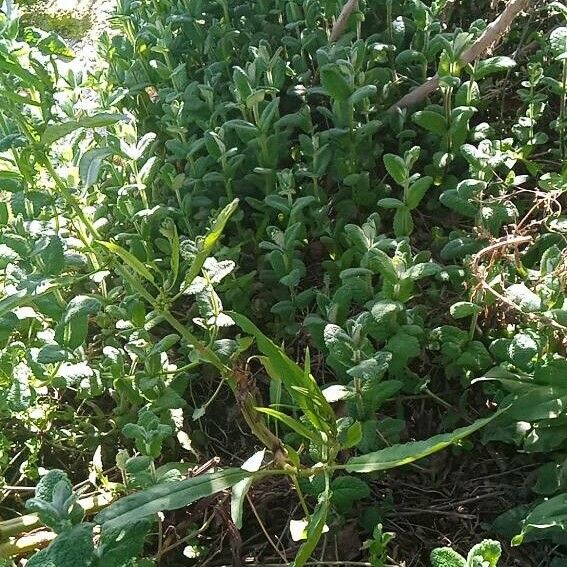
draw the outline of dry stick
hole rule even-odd
[[[526,236],[510,237],[506,236],[499,239],[494,243],[484,248],[474,255],[472,263],[472,268],[475,273],[478,269],[481,258],[485,255],[493,252],[501,248],[504,248],[510,246],[518,246],[522,244],[532,243],[533,239],[531,236]]]
[[[490,24],[487,27],[479,38],[475,41],[471,47],[466,50],[460,60],[465,64],[469,64],[481,57],[496,43],[502,38],[516,17],[530,4],[531,0],[511,0],[507,5],[503,12]],[[389,112],[412,106],[420,102],[430,94],[438,89],[439,85],[439,76],[435,75],[419,87],[404,96],[400,100],[390,107]]]
[[[19,538],[14,537],[24,532],[30,532],[41,524],[39,517],[35,514],[28,514],[23,516],[0,522],[0,539],[8,539],[8,541],[0,544],[0,558],[23,554],[27,551],[39,546],[42,541],[48,543],[54,537],[51,532],[42,531],[35,534],[27,534]],[[94,513],[108,505],[115,499],[114,495],[108,492],[104,492],[99,494],[81,499],[77,502],[84,510],[88,514]]]
[[[567,331],[567,327],[559,323],[553,319],[545,315],[537,313],[526,312],[516,303],[496,290],[478,273],[480,261],[483,256],[504,247],[511,246],[516,246],[529,243],[533,240],[531,236],[519,236],[517,237],[503,237],[494,243],[479,251],[473,258],[471,266],[473,272],[480,280],[480,285],[496,297],[500,301],[518,312],[528,319],[538,322],[547,324],[555,329],[564,333]]]
[[[329,41],[331,43],[336,42],[341,35],[344,31],[348,22],[350,16],[358,7],[358,0],[348,0],[344,6],[333,27],[331,33]]]
[[[25,555],[36,549],[46,547],[50,542],[54,540],[57,534],[51,531],[44,530],[25,535],[19,538],[13,539],[7,542],[0,544],[0,559],[4,559],[15,556]]]
[[[249,495],[250,494],[246,494],[246,498],[259,525],[262,531],[266,537],[269,543],[276,552],[282,559],[287,565],[287,557],[282,552],[270,536],[265,527]]]

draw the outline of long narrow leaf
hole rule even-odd
[[[231,501],[231,518],[238,529],[242,529],[242,522],[245,498],[249,490],[253,483],[253,478],[249,477],[236,483],[232,488]]]
[[[542,529],[559,528],[563,530],[567,527],[567,493],[563,493],[544,501],[532,510],[523,522],[521,533],[515,536],[512,541],[513,545],[520,545],[527,534],[538,529]]]
[[[220,238],[231,215],[236,211],[239,200],[235,199],[225,207],[217,216],[210,230],[203,240],[201,249],[197,254],[193,262],[184,279],[182,290],[188,288],[193,281],[200,273],[206,260],[212,253],[214,247]]]
[[[102,112],[92,116],[84,117],[78,120],[74,120],[52,124],[47,126],[41,136],[41,143],[45,145],[50,145],[59,139],[81,128],[95,128],[107,126],[114,124],[127,118],[124,114],[118,114]]]
[[[316,427],[334,431],[335,418],[333,410],[324,397],[320,389],[312,376],[307,373],[287,356],[284,351],[263,334],[249,319],[239,313],[229,312],[227,313],[242,330],[254,337],[260,351],[265,355],[261,360],[270,375],[281,380],[292,397]]]
[[[437,435],[425,440],[396,445],[374,452],[352,458],[347,461],[345,469],[349,472],[365,473],[395,468],[418,460],[433,454],[457,442],[476,431],[480,429],[497,416],[499,412],[490,417],[478,420],[470,425],[456,430],[450,433]]]
[[[257,407],[256,410],[267,415],[271,416],[285,424],[288,427],[300,435],[312,441],[317,444],[321,444],[323,441],[320,434],[308,428],[300,422],[284,413],[271,408],[261,407]]]
[[[119,256],[130,268],[150,282],[154,283],[154,277],[142,262],[131,253],[115,243],[110,242],[98,241],[98,243],[106,248],[111,252]]]
[[[232,468],[221,471],[205,474],[177,482],[170,482],[157,485],[119,500],[98,514],[95,519],[97,523],[104,524],[105,528],[122,526],[162,511],[173,510],[182,508],[200,499],[226,489],[247,478],[252,478],[256,474],[239,468]]]
[[[19,290],[12,294],[1,299],[0,300],[0,317],[5,315],[14,309],[20,306],[25,303],[28,299],[28,293],[24,288],[23,290]]]
[[[330,507],[331,493],[325,492],[320,495],[318,504],[314,512],[311,516],[307,530],[307,539],[301,546],[291,567],[303,567],[310,558],[316,548],[325,527],[326,522]]]

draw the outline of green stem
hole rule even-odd
[[[562,85],[561,100],[559,122],[560,149],[560,153],[562,160],[565,156],[565,135],[564,131],[565,123],[566,109],[567,87],[567,60],[563,58],[562,77]]]

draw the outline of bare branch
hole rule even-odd
[[[332,43],[337,41],[344,31],[348,22],[348,20],[351,15],[358,7],[358,0],[347,0],[346,4],[345,4],[332,29],[329,41]]]
[[[479,38],[475,41],[471,47],[466,50],[461,59],[463,63],[468,64],[480,58],[494,46],[505,34],[517,16],[532,3],[532,0],[511,0],[507,5],[503,12],[490,24],[487,27]],[[439,76],[435,75],[419,87],[404,96],[400,100],[390,107],[389,112],[412,106],[420,102],[433,92],[439,87]]]

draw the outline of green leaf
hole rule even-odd
[[[445,136],[447,129],[447,123],[444,116],[437,112],[424,110],[415,113],[412,117],[412,119],[416,124],[429,131],[440,136]]]
[[[224,490],[245,479],[251,477],[255,474],[239,468],[231,468],[226,470],[203,474],[177,482],[172,482],[156,485],[144,490],[125,497],[112,504],[98,514],[95,518],[96,522],[107,529],[123,526],[163,511],[180,509],[200,499]]]
[[[37,355],[37,362],[41,364],[49,364],[66,361],[68,356],[66,350],[62,348],[56,344],[47,344],[40,349]]]
[[[125,567],[130,564],[129,560],[142,554],[146,537],[153,523],[149,520],[145,519],[130,523],[127,526],[115,528],[104,526],[101,531],[99,543],[95,551],[95,560],[91,567]]]
[[[97,243],[105,247],[106,249],[120,257],[126,265],[148,281],[154,283],[154,276],[143,263],[130,252],[115,243],[102,241],[97,241]]]
[[[375,355],[375,357],[366,359],[360,362],[355,366],[347,370],[348,375],[354,378],[358,378],[364,380],[378,380],[383,377],[387,370],[391,361],[391,353],[387,352],[380,352]]]
[[[416,264],[404,272],[403,277],[408,278],[414,281],[422,279],[426,277],[430,277],[436,275],[441,271],[441,267],[434,262],[425,262]]]
[[[406,206],[411,210],[417,208],[420,203],[433,182],[433,177],[426,176],[422,177],[409,186],[407,193],[406,202]]]
[[[236,210],[238,206],[238,199],[235,199],[221,210],[215,219],[209,231],[201,243],[200,249],[194,259],[190,268],[185,276],[183,284],[181,288],[184,292],[188,289],[194,279],[198,276],[221,236],[229,219]],[[223,269],[229,269],[226,265]]]
[[[226,312],[241,329],[255,338],[258,347],[264,356],[261,360],[270,376],[281,381],[297,404],[304,412],[306,416],[316,428],[333,435],[335,430],[335,413],[319,388],[314,378],[300,367],[287,356],[284,351],[263,334],[251,321],[241,314],[230,312]]]
[[[231,516],[238,530],[242,528],[242,521],[244,500],[249,490],[253,483],[254,479],[253,476],[242,480],[234,485],[232,489],[231,500]],[[265,450],[261,450],[252,455],[246,462],[242,464],[242,469],[251,472],[257,472],[261,467],[265,454]]]
[[[506,290],[506,295],[523,310],[527,312],[536,312],[541,310],[542,306],[542,302],[539,296],[532,292],[524,283],[510,285]]]
[[[525,519],[522,526],[521,533],[513,538],[513,545],[520,545],[526,535],[537,530],[547,530],[550,528],[557,527],[564,531],[567,527],[567,493],[564,492],[552,498],[546,500],[535,507]]]
[[[112,149],[105,147],[101,148],[94,148],[86,151],[81,157],[79,163],[79,175],[82,183],[85,189],[89,188],[97,182],[101,166],[103,161],[114,153]]]
[[[383,161],[385,166],[388,173],[399,185],[403,185],[409,177],[409,170],[405,162],[401,157],[394,154],[385,154],[383,157]]]
[[[427,440],[396,445],[371,453],[351,458],[347,462],[345,468],[348,472],[366,473],[399,467],[431,455],[461,440],[484,426],[500,413],[500,412],[488,418],[478,420],[468,426],[457,429],[451,433],[436,435]]]
[[[456,189],[450,189],[443,192],[440,197],[441,203],[447,207],[464,216],[475,219],[479,209],[478,200],[479,195],[486,187],[486,182],[470,179],[460,181]]]
[[[94,549],[93,538],[93,523],[81,523],[60,533],[51,543],[48,548],[37,553],[26,563],[27,567],[90,567],[93,556]]]
[[[233,485],[231,497],[231,518],[238,529],[241,529],[243,524],[242,520],[243,516],[244,500],[253,483],[253,479],[251,476],[250,478],[246,478]]]
[[[19,290],[0,300],[0,317],[4,316],[10,312],[14,309],[24,304],[28,300],[27,294],[27,290]]]
[[[356,421],[343,431],[339,432],[338,441],[340,442],[342,449],[348,449],[356,446],[360,443],[363,434],[362,429],[362,425],[360,421]]]
[[[433,550],[430,557],[432,567],[467,567],[467,562],[461,555],[451,548],[445,547],[443,548],[438,548]]]
[[[76,120],[48,125],[41,136],[40,140],[42,144],[49,146],[59,139],[71,133],[80,128],[94,128],[103,127],[115,124],[128,118],[124,114],[100,113],[95,115],[86,117]]]
[[[408,334],[402,331],[401,331],[390,337],[384,348],[392,353],[394,361],[399,364],[402,361],[407,361],[420,355],[421,351],[421,346],[417,337]]]
[[[394,198],[383,198],[378,201],[377,204],[380,207],[388,209],[398,209],[404,207],[404,203],[398,199]]]
[[[396,268],[391,258],[383,251],[377,248],[371,248],[365,255],[362,263],[364,267],[367,267],[375,273],[378,273],[386,280],[393,283],[397,282],[399,278]]]
[[[371,307],[371,313],[373,317],[379,325],[384,325],[390,322],[394,322],[396,318],[396,315],[402,308],[401,304],[390,300],[379,300]]]
[[[163,353],[169,351],[179,340],[179,336],[175,334],[169,334],[164,337],[157,342],[151,349],[147,355],[150,356],[157,354]]]
[[[11,263],[17,263],[21,258],[19,254],[14,250],[5,244],[0,243],[0,269],[4,269]]]
[[[490,75],[503,72],[513,68],[516,66],[516,62],[512,58],[504,56],[497,56],[483,60],[476,63],[474,71],[474,79],[480,80]]]
[[[235,66],[233,72],[233,81],[236,87],[239,96],[241,101],[246,101],[248,97],[252,95],[253,91],[248,76],[244,70],[240,66]]]
[[[567,19],[567,6],[566,6],[562,3],[558,1],[553,1],[548,6],[550,10],[556,10],[560,13]]]
[[[299,421],[282,412],[270,408],[262,407],[255,407],[256,411],[260,412],[275,418],[283,423],[293,431],[319,445],[323,443],[323,440],[320,434],[315,431],[311,430],[305,426]]]
[[[518,333],[513,337],[508,349],[509,358],[516,367],[522,370],[529,370],[532,362],[539,352],[539,348],[537,343],[532,336],[526,333]]]
[[[50,275],[57,275],[61,273],[65,265],[65,261],[63,245],[61,239],[58,235],[54,235],[46,239],[47,244],[40,250],[38,254],[42,261],[43,265],[43,273]]]
[[[331,482],[332,502],[339,513],[344,514],[351,511],[356,501],[366,498],[370,495],[370,488],[366,482],[357,477],[345,475],[336,478]]]
[[[351,95],[349,99],[349,103],[354,106],[363,100],[367,98],[373,97],[377,92],[377,87],[374,85],[366,85],[359,88]]]
[[[247,121],[240,119],[234,119],[226,122],[223,125],[224,128],[231,128],[246,135],[255,135],[259,133],[259,129],[253,124]]]
[[[502,549],[500,544],[498,541],[490,540],[485,540],[480,543],[475,545],[470,551],[467,558],[467,565],[471,567],[496,567],[502,553]]]
[[[462,301],[454,304],[450,307],[450,312],[451,316],[455,319],[462,319],[481,312],[482,308],[478,305],[471,302]]]
[[[12,133],[0,138],[0,154],[9,150],[24,147],[27,143],[26,137],[19,133]]]
[[[131,474],[135,474],[139,473],[148,469],[153,461],[151,457],[144,455],[137,455],[139,456],[129,457],[124,464],[124,469],[127,473]]]
[[[329,512],[331,494],[325,492],[320,495],[318,503],[309,521],[307,529],[307,539],[301,546],[291,566],[292,567],[303,567],[310,558],[318,544],[326,524],[327,517]]]
[[[31,407],[35,394],[30,385],[30,380],[32,377],[32,371],[25,362],[21,362],[12,369],[12,382],[7,393],[5,401],[7,402],[8,407],[11,411],[18,412],[26,410]]]
[[[68,304],[56,328],[56,333],[55,337],[58,342],[72,350],[78,348],[86,341],[88,330],[88,315],[97,313],[101,307],[101,303],[95,298],[87,296],[76,296]]]
[[[46,32],[37,28],[26,27],[23,32],[23,36],[26,42],[37,47],[44,55],[56,55],[62,59],[69,61],[74,58],[75,54],[66,44],[60,36],[54,32]]]
[[[401,237],[410,236],[413,231],[414,227],[413,219],[411,213],[410,209],[407,207],[402,207],[404,208],[397,209],[395,213],[393,223],[394,233],[398,238]]]
[[[78,316],[94,314],[98,312],[101,308],[101,304],[99,300],[91,296],[79,295],[70,300],[62,317],[61,322],[64,324],[68,323]]]
[[[321,83],[331,97],[338,101],[345,101],[352,95],[352,89],[336,64],[331,63],[321,67],[320,69]]]

